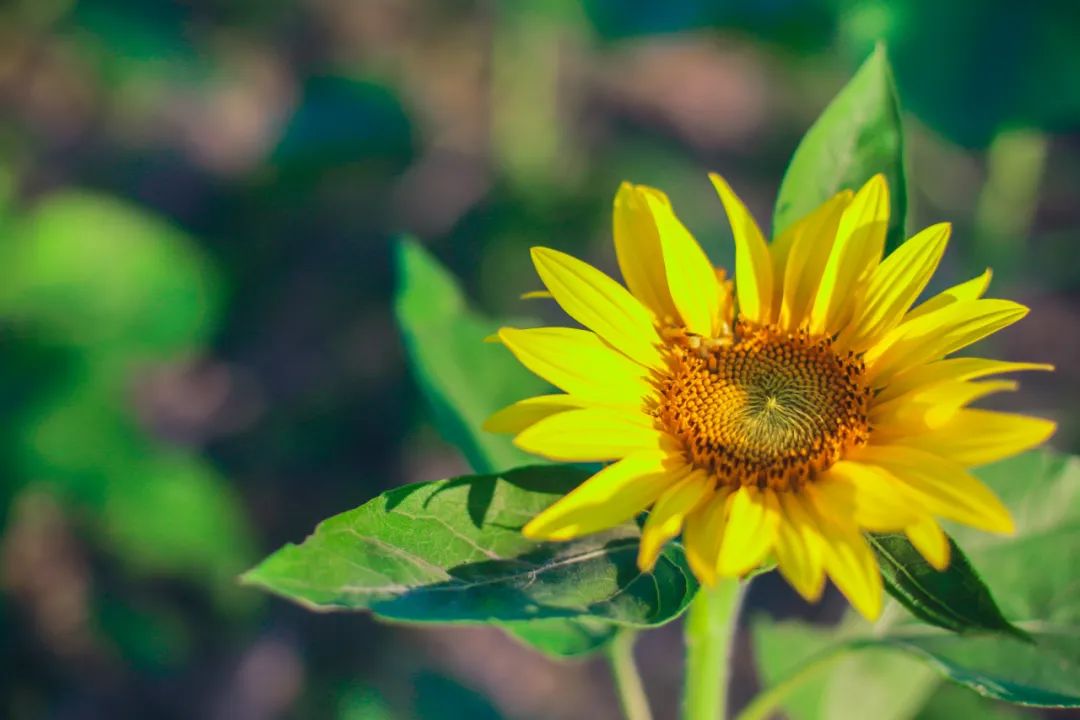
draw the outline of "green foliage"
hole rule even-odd
[[[960,685],[949,683],[942,683],[918,713],[919,720],[954,720],[966,718],[977,718],[981,720],[1017,720],[1030,716],[1029,714],[1006,704],[993,702]]]
[[[494,412],[519,399],[544,392],[548,386],[522,366],[503,347],[483,341],[503,323],[485,319],[470,311],[455,279],[415,241],[403,240],[397,246],[398,289],[394,306],[409,358],[409,364],[430,408],[434,422],[446,440],[463,453],[475,472],[490,473],[536,461],[512,445],[508,436],[483,432],[480,425]],[[546,619],[502,624],[505,631],[544,653],[557,656],[577,656],[601,649],[615,635],[616,627],[597,620]],[[475,377],[484,377],[485,383],[476,384]]]
[[[961,685],[944,682],[940,674],[917,657],[882,646],[844,648],[836,644],[847,637],[858,637],[863,631],[858,626],[861,622],[852,617],[836,628],[817,627],[798,622],[772,622],[761,616],[752,625],[755,655],[763,684],[771,688],[803,668],[811,668],[783,700],[783,709],[789,720],[859,720],[870,717],[880,720],[987,718],[994,720],[1011,720],[1020,716],[1005,705],[994,702]]]
[[[502,345],[483,342],[504,323],[481,318],[466,307],[464,297],[454,278],[415,241],[399,242],[397,250],[398,287],[395,308],[413,373],[432,411],[435,422],[445,439],[459,449],[476,472],[487,473],[510,469],[537,460],[513,446],[507,436],[484,432],[480,426],[494,412],[520,399],[543,393],[548,386],[529,372]]]
[[[526,521],[587,478],[587,472],[569,467],[528,467],[497,475],[469,476],[430,483],[419,483],[392,490],[356,509],[324,521],[302,545],[286,545],[244,576],[245,581],[317,610],[369,610],[383,618],[416,622],[497,622],[555,618],[596,618],[629,625],[647,626],[665,623],[681,612],[697,587],[678,547],[667,547],[653,573],[642,573],[635,567],[639,529],[632,521],[612,530],[567,543],[539,543],[526,539],[519,530]]]
[[[146,357],[166,357],[191,350],[204,342],[217,323],[221,292],[215,270],[197,250],[190,238],[168,223],[121,201],[91,193],[71,192],[49,196],[15,224],[0,247],[0,262],[5,280],[0,286],[0,315],[33,325],[36,331],[60,343],[96,354],[123,354],[128,362]]]
[[[1080,675],[1080,596],[1075,591],[1077,555],[1080,551],[1080,460],[1047,452],[1031,452],[982,469],[978,474],[1014,511],[1017,527],[1016,537],[998,537],[959,527],[952,533],[967,550],[967,557],[994,591],[1002,612],[1031,638],[1025,641],[1006,633],[955,634],[932,629],[890,611],[872,632],[852,618],[840,633],[819,631],[805,626],[755,626],[755,638],[763,674],[770,685],[783,676],[782,663],[792,669],[791,655],[783,656],[774,648],[799,644],[810,649],[803,657],[857,651],[902,650],[945,676],[989,697],[1024,705],[1080,708],[1080,690],[1075,682]],[[843,681],[840,676],[851,672],[851,664],[836,664],[825,681],[826,688]],[[784,701],[798,707],[807,707],[806,690],[799,690]],[[892,688],[890,680],[878,679],[883,688]],[[869,703],[886,703],[883,696]]]
[[[891,207],[887,241],[887,252],[904,241],[907,210],[907,193],[903,151],[903,138],[898,104],[890,67],[884,48],[879,46],[856,74],[828,106],[802,139],[784,176],[774,211],[773,226],[774,237],[842,189],[857,189],[874,174],[884,173],[889,185]]]
[[[222,599],[237,597],[230,579],[248,563],[253,549],[250,534],[238,501],[221,476],[203,458],[157,444],[146,437],[119,406],[117,395],[83,391],[64,394],[39,406],[39,413],[29,417],[19,441],[19,475],[43,483],[72,506],[89,512],[92,530],[130,569],[153,575],[180,575],[209,588]]]
[[[567,658],[588,655],[603,649],[615,638],[619,625],[595,618],[572,619],[554,618],[541,620],[500,623],[500,626],[511,635],[534,649],[555,658]]]
[[[350,685],[342,691],[337,701],[335,717],[339,720],[394,720],[394,716],[388,704],[375,690],[359,685]]]
[[[101,594],[96,599],[95,608],[96,622],[123,654],[127,658],[140,665],[152,668],[158,672],[172,670],[191,658],[193,638],[181,615],[172,608],[149,603],[143,598],[109,594]]]
[[[1075,4],[1067,2],[1034,3],[1021,7],[1005,0],[955,0],[939,3],[910,0],[896,0],[886,3],[851,3],[839,26],[848,46],[862,51],[881,39],[888,43],[906,108],[917,114],[921,120],[959,144],[971,147],[984,147],[1003,129],[1022,127],[1053,129],[1073,124],[1080,111],[1080,86],[1075,79],[1080,71],[1080,56],[1074,51],[1080,41],[1080,31]]]
[[[870,717],[880,720],[906,720],[915,716],[941,681],[939,675],[914,658],[884,649],[866,650],[856,655],[835,654],[836,644],[862,631],[858,622],[853,616],[837,628],[823,628],[796,621],[776,622],[761,616],[751,624],[755,657],[763,686],[772,687],[806,667],[819,668],[785,697],[783,707],[790,720],[859,720]]]
[[[1034,644],[999,635],[972,637],[919,633],[904,624],[890,633],[896,646],[922,654],[950,677],[988,695],[1021,704],[1080,707],[1080,688],[1075,680],[1080,676],[1080,595],[1075,590],[1080,542],[1080,460],[1047,452],[1033,452],[990,466],[978,474],[1014,512],[1017,528],[1016,537],[1004,538],[959,528],[953,533],[995,593],[1004,614],[1032,637]]]
[[[989,590],[955,542],[950,538],[950,563],[944,571],[934,569],[903,534],[869,534],[867,538],[879,564],[887,591],[914,615],[925,622],[955,632],[970,632],[977,631],[1002,632],[1026,639],[1026,634],[1008,622],[1002,614]]]
[[[142,456],[129,465],[130,471],[111,476],[101,524],[111,545],[126,559],[132,568],[157,575],[183,575],[195,582],[204,583],[222,600],[235,601],[231,580],[252,556],[253,544],[238,499],[218,472],[202,458],[175,451],[147,448]]]
[[[81,517],[91,534],[130,571],[157,576],[181,576],[208,587],[219,600],[237,602],[240,597],[230,579],[250,561],[253,543],[240,504],[216,470],[199,456],[159,443],[139,424],[130,403],[132,378],[148,364],[199,351],[216,328],[222,290],[214,268],[186,234],[161,219],[116,199],[90,193],[66,192],[49,196],[24,214],[13,216],[0,241],[0,315],[23,331],[4,346],[5,366],[22,376],[16,381],[18,416],[6,433],[12,474],[8,487],[30,484],[47,487]]]
[[[352,163],[361,163],[388,171],[399,159],[410,157],[413,151],[410,121],[394,92],[382,85],[357,80],[353,78],[332,75],[309,77],[303,86],[303,98],[273,153],[273,161],[280,168],[317,176],[328,168],[343,168]],[[385,159],[387,163],[375,163],[379,158]]]

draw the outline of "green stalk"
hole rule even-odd
[[[652,716],[647,698],[634,660],[633,649],[637,634],[634,630],[624,629],[617,633],[610,644],[607,653],[617,694],[624,714],[627,720],[651,720]]]
[[[683,720],[723,720],[726,716],[728,684],[730,680],[732,644],[737,626],[741,602],[745,589],[743,584],[735,580],[722,580],[712,588],[702,586],[690,606],[685,626],[686,658],[686,674],[683,704]]]

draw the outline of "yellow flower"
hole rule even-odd
[[[532,259],[546,288],[567,314],[587,328],[500,329],[497,337],[528,369],[565,392],[521,400],[488,419],[487,430],[515,433],[517,446],[558,462],[612,462],[527,524],[523,533],[534,539],[565,540],[620,524],[648,507],[637,564],[651,570],[664,543],[681,533],[688,561],[701,582],[746,574],[770,559],[802,597],[819,598],[827,575],[862,614],[873,619],[881,609],[882,582],[864,532],[903,532],[931,565],[947,567],[950,546],[937,520],[947,519],[999,534],[1014,531],[1008,510],[966,468],[992,462],[1043,442],[1055,429],[1048,420],[967,407],[978,398],[1016,386],[987,376],[1050,366],[947,356],[1021,319],[1028,309],[1011,301],[983,298],[990,271],[914,306],[942,257],[951,230],[948,224],[931,225],[882,260],[889,209],[888,187],[882,175],[872,178],[857,193],[841,192],[769,244],[742,202],[721,177],[711,176],[728,215],[735,242],[734,283],[727,281],[675,215],[666,195],[652,188],[623,184],[615,200],[613,239],[625,287],[582,261],[552,249],[533,248]]]

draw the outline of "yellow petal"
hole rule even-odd
[[[907,368],[937,360],[948,354],[967,346],[1016,322],[1027,314],[1027,308],[1014,302],[996,299],[981,299],[957,302],[912,320],[907,320],[887,334],[863,355],[867,370],[865,378],[877,388],[887,384],[893,375]]]
[[[950,519],[990,532],[1009,534],[1015,530],[1010,514],[998,498],[984,485],[955,462],[906,443],[902,445],[870,445],[854,452],[859,462],[878,466],[902,484],[906,492],[912,493],[930,514]]]
[[[791,225],[777,237],[767,244],[767,248],[770,259],[772,271],[772,296],[770,303],[774,315],[778,315],[782,304],[785,272],[791,252],[796,240],[804,231],[808,219],[811,215],[800,219]]]
[[[818,504],[818,510],[840,521],[847,519],[854,522],[861,528],[877,532],[896,531],[918,521],[922,514],[921,509],[911,496],[905,493],[887,476],[863,464],[845,460],[836,463],[822,474],[815,483],[815,492],[812,497]]]
[[[592,332],[568,328],[535,328],[529,329],[501,328],[498,334],[500,340],[527,369],[565,392],[587,400],[617,404],[640,404],[643,398],[655,391],[647,377],[647,370],[609,346]]]
[[[855,609],[870,620],[876,619],[880,613],[882,602],[882,583],[879,570],[872,552],[855,523],[846,524],[816,511],[812,503],[807,505],[823,536],[823,559],[826,570],[839,590],[844,594]],[[813,486],[809,485],[805,490],[812,491]]]
[[[664,452],[648,451],[636,453],[606,467],[530,521],[522,530],[528,538],[543,540],[566,540],[616,526],[632,518],[651,504],[668,488],[688,473],[690,469]]]
[[[972,380],[991,375],[1031,370],[1040,370],[1049,371],[1054,369],[1052,365],[1041,363],[1012,362],[979,358],[960,357],[946,359],[914,367],[898,373],[875,397],[874,402],[881,404],[941,383],[959,381]]]
[[[885,333],[897,325],[922,291],[935,271],[944,252],[951,230],[951,224],[942,223],[930,227],[915,235],[890,255],[871,273],[866,292],[852,320],[838,338],[837,348],[863,352]]]
[[[889,193],[885,177],[879,173],[869,180],[858,192],[841,217],[834,244],[831,249],[810,313],[809,330],[815,334],[834,334],[849,310],[857,283],[879,262],[883,250],[889,215]]]
[[[787,230],[783,235],[790,236],[791,249],[787,252],[783,272],[775,272],[775,279],[783,278],[782,300],[779,317],[780,326],[788,331],[798,329],[806,320],[832,249],[840,219],[854,196],[849,189],[838,194]]]
[[[637,562],[639,569],[645,572],[651,571],[664,544],[679,534],[687,516],[712,496],[714,482],[704,470],[696,470],[663,493],[651,510],[642,530]]]
[[[716,565],[726,520],[726,509],[730,490],[726,487],[721,487],[714,492],[712,497],[687,517],[683,534],[683,542],[689,565],[697,578],[705,584],[712,585],[716,582]]]
[[[966,300],[980,299],[987,289],[992,278],[992,271],[988,268],[981,275],[951,287],[924,302],[909,312],[904,320],[911,320],[947,306],[955,302]]]
[[[776,529],[780,519],[778,510],[766,500],[766,494],[773,491],[744,486],[733,492],[728,503],[727,517],[716,567],[719,576],[737,576],[745,574],[760,565],[774,544]]]
[[[572,317],[618,350],[644,366],[662,370],[664,366],[658,347],[661,341],[654,326],[652,314],[621,285],[590,265],[562,252],[542,247],[533,247],[532,257],[539,276],[560,306]]]
[[[910,393],[890,402],[874,405],[869,413],[870,421],[875,430],[875,437],[880,437],[883,433],[890,436],[922,433],[935,430],[949,422],[957,411],[973,402],[994,393],[1014,390],[1019,386],[1015,381],[998,380],[983,382],[958,381],[941,383]]]
[[[920,521],[905,528],[905,533],[910,541],[931,566],[940,571],[944,570],[948,566],[950,557],[950,547],[947,537],[937,522],[932,517],[924,517]]]
[[[668,288],[660,239],[655,221],[645,193],[652,193],[660,197],[664,205],[671,205],[659,190],[639,188],[625,182],[620,187],[615,199],[613,215],[614,239],[616,254],[621,273],[630,291],[652,311],[658,321],[673,320],[679,317]]]
[[[1048,420],[1016,414],[977,409],[964,409],[956,412],[949,421],[929,433],[904,439],[903,443],[934,453],[964,466],[978,466],[1000,460],[1041,444],[1051,436],[1056,428],[1056,424]]]
[[[802,597],[811,602],[817,601],[823,592],[825,580],[821,551],[822,541],[818,530],[807,510],[803,508],[801,499],[796,493],[781,493],[778,498],[783,516],[777,527],[775,550],[780,573]]]
[[[773,275],[772,260],[762,232],[741,200],[721,176],[711,172],[709,177],[721,199],[730,223],[735,245],[735,283],[740,315],[753,322],[768,323],[773,320]]]
[[[535,291],[531,291],[520,294],[520,299],[524,300],[539,299],[552,299],[553,295],[549,291],[543,290],[539,290]]]
[[[721,333],[721,321],[724,296],[714,268],[702,248],[674,214],[670,206],[650,193],[646,198],[656,223],[660,238],[667,283],[673,302],[685,327],[691,332],[707,337],[718,337]]]
[[[554,394],[526,398],[502,409],[490,416],[483,424],[482,429],[487,432],[516,434],[546,417],[572,409],[589,406],[589,402],[570,395]]]
[[[655,427],[652,418],[639,412],[600,407],[591,407],[554,414],[532,425],[514,438],[514,444],[523,450],[553,460],[568,462],[598,462],[622,458],[637,451],[669,449],[674,453],[678,448],[673,438]]]

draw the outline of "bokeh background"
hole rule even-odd
[[[1054,362],[1057,373],[1024,377],[1024,392],[1000,403],[1056,418],[1060,450],[1080,448],[1080,259],[1080,9],[1072,2],[771,0],[767,2],[564,0],[8,0],[0,6],[0,718],[324,718],[361,719],[616,718],[618,710],[602,662],[557,666],[491,629],[420,630],[378,625],[365,616],[315,615],[238,586],[235,576],[282,543],[301,540],[321,518],[359,505],[387,487],[464,472],[463,460],[438,435],[408,370],[392,312],[394,237],[411,232],[460,277],[475,307],[494,315],[522,313],[518,293],[539,287],[527,262],[530,244],[551,244],[611,269],[610,205],[620,179],[662,186],[719,264],[731,262],[730,233],[704,173],[720,170],[765,223],[787,160],[801,135],[879,39],[887,41],[905,109],[912,229],[948,218],[956,227],[938,288],[995,266],[994,292],[1027,302],[1034,312],[994,344],[1005,358]],[[659,717],[673,717],[680,680],[680,636],[675,625],[645,635],[638,653]],[[752,593],[753,607],[829,619],[841,612],[835,599],[808,610],[780,583],[767,578]],[[745,662],[738,670],[736,696],[745,699],[756,680]]]

